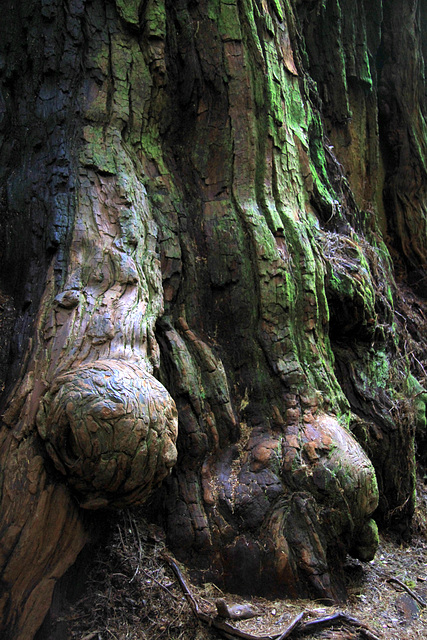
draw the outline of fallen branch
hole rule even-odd
[[[197,602],[186,583],[178,566],[174,560],[168,554],[163,554],[163,559],[165,559],[172,568],[189,603],[192,609],[197,616],[201,612]]]
[[[277,640],[277,634],[273,635],[259,636],[244,632],[225,621],[216,618],[211,615],[206,613],[201,610],[196,600],[188,586],[176,562],[168,554],[163,554],[163,557],[168,563],[174,572],[183,591],[194,613],[200,620],[224,633],[225,635],[235,637],[241,638],[244,640]]]
[[[427,606],[427,604],[424,599],[419,596],[405,584],[397,578],[391,577],[386,580],[390,583],[395,583],[399,585],[401,587],[418,603],[423,607]]]
[[[277,639],[278,640],[284,640],[289,637],[292,634],[295,629],[301,625],[301,621],[304,615],[305,615],[304,611],[297,616],[296,617]]]
[[[241,638],[244,640],[284,640],[294,634],[298,635],[312,632],[317,629],[333,625],[335,623],[340,622],[357,628],[360,633],[368,640],[381,640],[378,636],[374,634],[366,624],[344,613],[340,612],[333,615],[302,623],[304,612],[298,615],[285,630],[278,634],[271,635],[259,636],[245,632],[232,625],[227,622],[202,611],[187,584],[176,562],[168,554],[163,554],[163,557],[173,570],[184,593],[194,613],[200,620],[217,629],[227,638]]]
[[[364,623],[342,612],[337,613],[326,617],[316,619],[302,624],[299,630],[299,633],[311,633],[314,629],[330,626],[335,623],[341,622],[353,627],[356,627],[363,636],[369,640],[380,640],[380,638]]]

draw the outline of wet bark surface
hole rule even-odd
[[[90,511],[147,503],[146,512],[165,527],[170,548],[206,579],[246,593],[317,597],[332,601],[346,599],[343,560],[348,552],[366,561],[376,552],[378,523],[408,533],[414,508],[415,426],[426,414],[420,370],[408,363],[408,327],[397,321],[399,299],[393,275],[392,256],[408,280],[424,272],[424,164],[422,44],[418,27],[423,16],[417,1],[403,10],[391,2],[326,2],[254,1],[206,2],[39,1],[17,3],[2,27],[1,144],[1,327],[5,329],[0,346],[4,409],[0,460],[1,582],[0,615],[6,638],[32,638],[47,612],[54,585],[82,549],[96,526]],[[403,44],[397,22],[408,23]]]

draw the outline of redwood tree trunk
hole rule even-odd
[[[0,443],[0,617],[4,638],[32,639],[47,612],[53,588],[91,536],[91,511],[147,503],[147,512],[164,524],[171,547],[207,578],[238,591],[344,600],[343,560],[347,552],[366,560],[375,554],[378,523],[408,529],[414,506],[414,390],[420,383],[409,376],[405,335],[396,336],[395,291],[391,255],[418,286],[425,269],[425,94],[420,23],[425,17],[418,2],[328,0],[305,2],[294,0],[133,0],[19,0],[3,19],[1,39],[1,247],[1,373],[4,377],[4,412]]]

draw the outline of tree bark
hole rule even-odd
[[[205,577],[240,592],[345,599],[343,563],[347,551],[367,561],[376,552],[377,522],[408,530],[414,507],[414,415],[405,344],[395,333],[395,285],[391,256],[418,278],[425,268],[425,159],[423,49],[419,28],[424,15],[418,2],[366,1],[229,0],[225,1],[19,0],[5,16],[1,37],[1,231],[5,240],[1,255],[3,418],[0,445],[0,620],[4,638],[32,639],[46,614],[55,583],[72,564],[91,535],[92,511],[147,503],[147,512],[164,524],[170,546]]]

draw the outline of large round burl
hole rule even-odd
[[[176,462],[177,413],[174,401],[164,387],[150,374],[135,364],[122,361],[105,360],[81,366],[57,378],[43,400],[37,416],[37,424],[40,435],[46,442],[46,448],[56,467],[67,479],[68,483],[77,493],[81,506],[90,509],[105,507],[121,507],[144,502]]]

